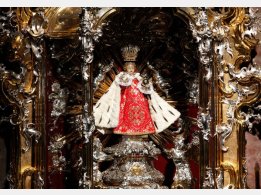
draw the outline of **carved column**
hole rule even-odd
[[[215,130],[214,126],[215,122],[215,104],[214,99],[215,93],[214,89],[215,85],[214,74],[215,76],[215,67],[213,67],[213,50],[212,33],[209,25],[209,21],[208,10],[204,8],[196,8],[197,10],[194,16],[194,23],[191,22],[191,27],[193,34],[195,38],[198,43],[198,48],[200,61],[199,76],[199,86],[202,86],[199,90],[199,102],[198,125],[202,132],[201,141],[201,149],[202,153],[201,160],[201,186],[204,188],[213,188],[215,187],[213,171],[215,164],[215,151],[214,147],[215,139]]]

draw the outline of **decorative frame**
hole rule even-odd
[[[93,65],[95,46],[102,36],[104,26],[108,25],[111,16],[120,12],[121,8],[11,8],[7,10],[1,10],[2,20],[0,46],[7,42],[12,43],[10,49],[13,54],[11,60],[17,62],[22,71],[17,73],[1,62],[0,72],[2,89],[1,93],[13,108],[13,112],[10,118],[11,123],[20,129],[15,139],[19,143],[11,150],[20,152],[17,156],[12,158],[9,178],[10,188],[48,188],[47,182],[50,176],[47,170],[54,170],[61,174],[66,158],[63,154],[65,146],[75,141],[81,141],[81,153],[76,166],[78,171],[83,173],[76,176],[79,181],[79,188],[94,188],[94,171],[97,167],[94,163],[93,150],[98,144],[93,137],[94,127],[92,114],[93,96],[93,85],[97,86],[111,68],[111,66],[101,68],[100,76],[95,79],[93,75]],[[200,130],[200,188],[247,188],[246,179],[247,171],[245,165],[245,143],[244,131],[250,131],[253,124],[253,117],[260,122],[260,116],[246,110],[260,109],[260,65],[253,62],[252,52],[257,44],[260,31],[260,10],[252,8],[172,8],[176,15],[189,21],[190,29],[198,45],[199,69],[198,82],[200,86],[191,86],[192,100],[197,103],[199,110],[196,122]],[[71,110],[75,115],[70,120],[76,125],[70,133],[55,136],[50,140],[45,137],[55,134],[47,134],[50,130],[46,124],[47,110],[46,104],[52,100],[52,111],[53,121],[58,121],[65,115],[67,97],[65,88],[61,87],[61,83],[52,82],[53,90],[51,96],[45,98],[49,69],[46,69],[48,51],[46,38],[76,40],[75,36],[80,39],[72,47],[81,49],[81,62],[80,71],[82,75],[83,99],[84,104],[80,107]],[[52,166],[48,165],[52,158]],[[197,93],[199,98],[194,98]],[[236,144],[237,148],[232,147]]]

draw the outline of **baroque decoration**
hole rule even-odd
[[[100,189],[115,188],[145,189],[209,188],[222,189],[260,187],[260,183],[251,179],[260,177],[261,159],[250,163],[252,158],[245,148],[253,147],[251,140],[246,137],[246,133],[260,141],[261,137],[260,127],[261,55],[261,10],[257,8],[131,8],[27,8],[0,8],[0,114],[0,139],[1,155],[0,188],[96,188]],[[253,162],[256,167],[248,166]]]

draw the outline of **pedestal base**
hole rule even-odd
[[[161,185],[164,181],[164,177],[162,173],[154,168],[152,160],[157,157],[156,156],[160,154],[160,150],[151,142],[148,141],[147,136],[123,136],[122,141],[118,144],[111,147],[105,148],[104,151],[113,155],[115,159],[112,166],[108,169],[102,173],[102,179],[107,188],[135,188],[135,189],[168,188]]]

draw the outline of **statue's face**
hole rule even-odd
[[[128,62],[126,65],[126,71],[131,74],[133,74],[135,71],[135,63],[131,62]]]

